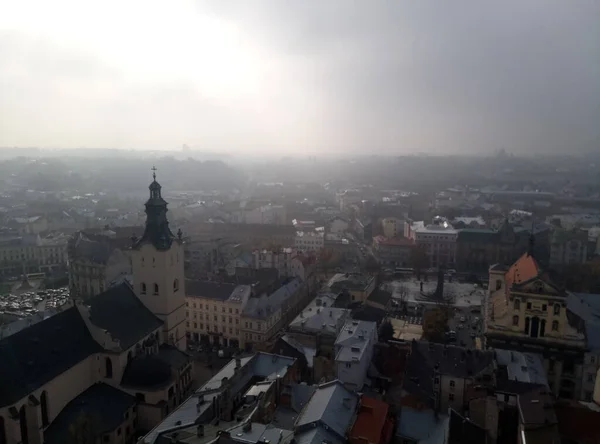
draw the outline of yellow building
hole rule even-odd
[[[251,285],[241,285],[211,281],[197,281],[187,280],[186,285],[186,328],[189,338],[195,341],[209,342],[216,345],[220,345],[238,347],[240,342],[240,319],[242,311],[251,295],[252,289]]]
[[[582,365],[586,346],[584,333],[578,330],[574,315],[566,309],[566,292],[554,284],[548,275],[540,266],[531,253],[531,249],[508,268],[497,265],[491,267],[489,273],[489,292],[485,306],[485,346],[490,347],[518,350],[542,354],[550,387],[556,395],[567,398],[578,398],[580,393]]]

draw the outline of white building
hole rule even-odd
[[[342,329],[335,343],[335,362],[337,379],[344,383],[347,388],[355,390],[361,390],[364,385],[367,376],[367,372],[372,359],[374,345],[378,340],[376,323],[365,321],[348,320]]]
[[[294,245],[297,250],[304,252],[317,252],[324,248],[325,239],[323,232],[319,232],[297,231],[295,238]]]
[[[458,230],[455,230],[448,222],[436,219],[432,224],[426,225],[423,221],[413,222],[405,222],[405,237],[413,240],[417,248],[419,247],[424,248],[429,261],[429,266],[435,268],[439,267],[454,268],[456,259],[456,246],[458,235]]]

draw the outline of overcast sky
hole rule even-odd
[[[353,152],[392,154],[422,151],[437,152],[489,152],[501,148],[516,152],[578,152],[600,150],[600,0],[434,0],[194,0],[0,1],[0,146],[106,147],[145,149],[179,149],[184,144],[203,150],[252,153]]]

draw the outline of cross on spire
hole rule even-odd
[[[153,179],[156,180],[156,173],[157,169],[154,165],[151,169],[153,171],[152,176],[153,174]]]

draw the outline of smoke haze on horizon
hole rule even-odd
[[[25,0],[0,3],[0,146],[103,147],[145,149],[178,149],[184,144],[196,149],[219,152],[288,154],[330,152],[400,154],[415,152],[450,153],[490,152],[502,148],[512,152],[569,153],[599,150],[600,144],[600,1],[514,0],[491,2],[460,0],[450,3],[427,0],[351,2],[344,1],[236,0],[94,2]]]

